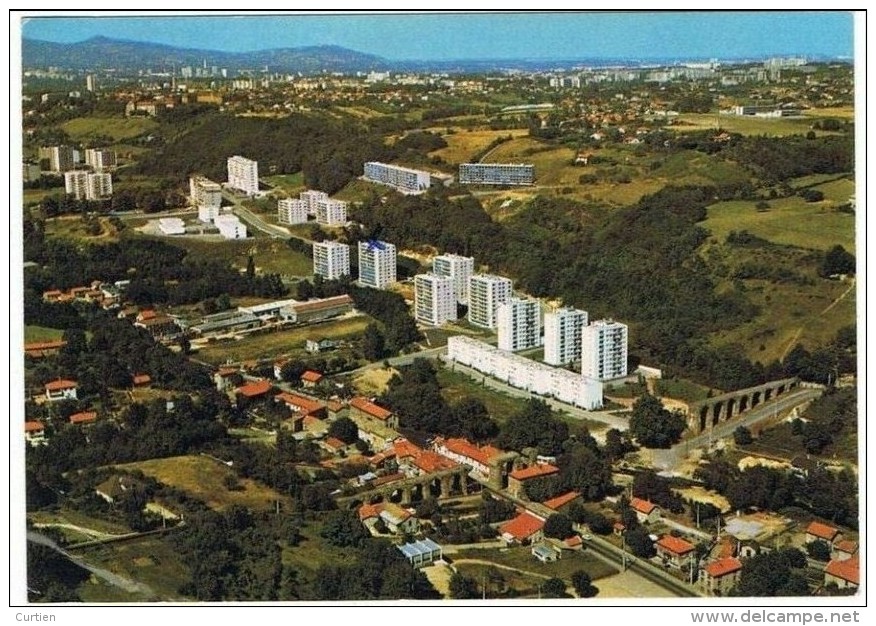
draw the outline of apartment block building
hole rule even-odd
[[[456,310],[457,302],[452,279],[434,274],[421,274],[414,277],[414,307],[416,320],[421,323],[439,326],[448,321],[458,319]]]
[[[63,145],[61,146],[40,147],[39,152],[39,159],[48,161],[49,170],[56,173],[65,172],[74,169],[75,164],[73,147]]]
[[[259,190],[259,184],[258,165],[257,161],[251,160],[244,157],[235,155],[227,159],[228,186],[236,190],[243,192],[248,195],[257,195]]]
[[[467,366],[504,382],[511,386],[589,410],[601,409],[603,402],[603,386],[600,381],[563,369],[553,367],[498,348],[481,341],[463,335],[448,337],[447,346],[447,358]]]
[[[313,252],[313,271],[315,275],[319,275],[328,280],[335,280],[350,275],[350,251],[348,245],[333,241],[324,241],[322,242],[314,242],[312,246]]]
[[[319,200],[316,204],[316,220],[318,224],[333,226],[341,226],[347,223],[347,213],[348,203],[344,201],[326,198]]]
[[[214,222],[215,226],[219,229],[221,235],[227,239],[245,239],[247,236],[247,230],[246,225],[242,223],[236,215],[230,214],[220,215],[215,217]]]
[[[85,150],[85,161],[86,165],[91,166],[95,171],[114,170],[117,165],[117,157],[114,151],[102,149],[89,148]]]
[[[98,200],[108,198],[112,196],[113,191],[111,175],[109,173],[91,172],[80,170],[66,171],[64,175],[65,183],[65,193],[73,196],[78,200]]]
[[[278,222],[282,224],[287,224],[292,225],[306,223],[308,219],[308,205],[306,201],[301,199],[286,198],[278,200]]]
[[[193,206],[206,206],[219,208],[222,202],[221,185],[203,176],[192,176],[189,180],[191,202]]]
[[[628,341],[628,326],[609,319],[596,321],[582,329],[581,357],[582,363],[582,375],[603,381],[624,377],[627,373]]]
[[[582,328],[588,325],[588,315],[586,311],[566,307],[545,313],[544,322],[544,362],[556,366],[566,365],[581,359],[581,334]]]
[[[474,272],[474,258],[453,254],[445,254],[434,257],[432,265],[432,270],[435,275],[451,278],[453,282],[456,299],[459,304],[468,304],[469,280]]]
[[[307,190],[299,193],[299,199],[306,203],[308,216],[316,216],[318,203],[321,201],[329,200],[328,194],[324,192],[316,190]]]
[[[535,176],[533,164],[469,163],[464,163],[459,165],[459,183],[466,184],[501,185],[524,186],[533,185]]]
[[[386,185],[392,187],[401,193],[411,195],[424,193],[430,187],[431,177],[428,172],[377,162],[366,162],[364,166],[364,176],[366,180]]]
[[[358,246],[358,253],[359,275],[358,282],[360,286],[378,289],[384,289],[396,282],[396,248],[394,244],[376,240],[370,240],[366,242],[359,241]]]
[[[487,274],[475,274],[469,278],[469,300],[468,321],[473,325],[489,329],[495,329],[497,325],[498,306],[511,300],[512,292],[512,281],[504,277]]]
[[[499,349],[509,351],[517,351],[537,347],[541,342],[541,307],[539,301],[531,298],[521,298],[513,297],[506,303],[500,304],[497,310],[497,321],[498,345]]]

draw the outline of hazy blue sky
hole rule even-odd
[[[235,51],[331,44],[395,59],[522,58],[527,57],[556,58],[743,57],[786,54],[853,56],[853,15],[847,12],[631,12],[621,13],[542,13],[512,14],[283,16],[277,15],[193,17],[27,17],[22,25],[24,37],[61,42],[77,42],[96,35],[177,45],[181,47]]]

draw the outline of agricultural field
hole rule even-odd
[[[286,498],[273,490],[250,479],[240,478],[238,483],[244,488],[236,492],[227,489],[224,482],[228,476],[237,477],[235,472],[217,461],[204,456],[179,456],[118,465],[118,469],[133,471],[140,471],[164,484],[186,492],[190,497],[200,500],[212,509],[221,511],[233,505],[239,505],[258,510],[270,509],[278,501]]]
[[[731,133],[737,133],[750,136],[761,135],[779,137],[793,135],[806,135],[811,129],[812,120],[808,118],[756,118],[752,116],[742,116],[707,113],[687,113],[679,116],[676,121],[670,128],[677,132],[688,132],[719,128]],[[815,130],[816,136],[831,135],[838,133]]]
[[[498,138],[504,138],[510,135],[514,137],[524,137],[528,134],[527,130],[516,129],[512,130],[470,130],[455,128],[453,133],[447,135],[446,128],[437,128],[427,129],[442,135],[448,146],[429,153],[429,157],[438,157],[453,165],[468,162]]]
[[[303,356],[305,340],[315,336],[331,339],[352,339],[359,336],[373,319],[364,315],[354,317],[343,318],[281,331],[249,336],[239,340],[209,343],[197,350],[197,358],[216,365],[224,363],[229,359],[234,362],[264,358],[272,358],[298,351]]]
[[[778,244],[825,251],[838,244],[853,254],[855,249],[855,215],[836,211],[833,201],[807,202],[802,198],[794,196],[767,201],[770,209],[758,212],[753,201],[735,201],[719,202],[708,207],[708,218],[700,224],[711,232],[712,236],[722,242],[731,231],[747,231],[753,235]],[[827,184],[830,194],[839,195],[839,189],[845,186],[843,180]],[[821,185],[813,188],[819,189]]]
[[[24,342],[28,343],[54,341],[62,338],[64,331],[59,329],[52,328],[33,325],[25,325],[24,332]]]
[[[60,126],[75,141],[79,142],[100,136],[111,136],[114,142],[119,142],[148,133],[158,127],[158,123],[152,119],[141,117],[122,118],[114,117],[83,117],[70,120]]]

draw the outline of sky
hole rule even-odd
[[[329,15],[238,15],[208,16],[174,15],[82,17],[38,16],[39,11],[23,18],[21,28],[23,37],[69,43],[97,36],[161,43],[181,47],[236,52],[285,47],[336,45],[394,60],[413,60],[547,58],[567,59],[582,58],[744,58],[794,54],[810,56],[853,56],[853,15],[849,12],[817,12],[795,11],[767,12],[638,12],[604,12],[544,13]]]

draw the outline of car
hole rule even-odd
[[[585,534],[581,537],[586,541],[592,540],[593,538],[592,534],[588,533]]]

